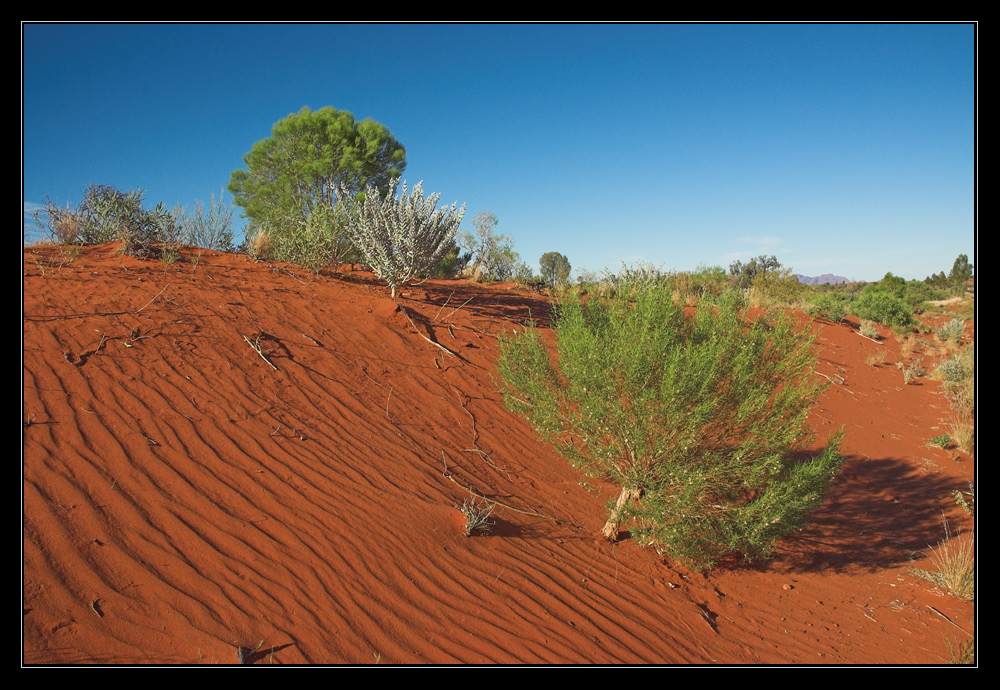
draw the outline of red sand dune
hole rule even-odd
[[[28,664],[236,663],[238,647],[251,664],[543,663],[548,664],[934,664],[948,661],[948,638],[964,643],[974,628],[974,608],[909,573],[942,537],[942,512],[955,533],[971,532],[973,522],[955,505],[951,491],[967,488],[975,464],[966,454],[927,446],[928,439],[947,430],[949,408],[936,380],[905,386],[896,366],[865,364],[868,354],[884,347],[894,362],[899,344],[890,337],[882,346],[860,337],[847,325],[824,324],[818,339],[819,371],[835,380],[809,419],[822,437],[845,425],[845,470],[808,531],[782,541],[774,560],[749,564],[734,561],[706,574],[691,573],[628,540],[613,545],[598,536],[614,487],[580,475],[504,406],[495,386],[496,333],[547,313],[546,299],[503,286],[481,287],[462,281],[432,281],[403,290],[396,304],[368,273],[316,277],[298,268],[208,252],[194,265],[191,250],[173,267],[119,257],[112,246],[98,246],[65,263],[56,248],[25,248],[23,296],[23,663]],[[501,503],[492,534],[466,538],[457,508],[471,489]]]

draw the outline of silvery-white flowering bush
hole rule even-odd
[[[393,181],[384,197],[374,188],[367,188],[363,200],[354,202],[348,230],[353,243],[363,255],[375,274],[388,283],[394,298],[397,287],[414,277],[431,271],[435,263],[447,252],[453,241],[465,212],[465,205],[458,209],[456,201],[450,207],[436,208],[440,195],[436,193],[425,198],[421,181],[408,194],[407,185],[403,182],[400,197],[396,197],[397,181]],[[350,199],[350,193],[345,189],[340,189],[339,199]]]

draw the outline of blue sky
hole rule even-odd
[[[22,28],[23,194],[25,214],[46,199],[75,205],[91,182],[146,191],[146,205],[192,203],[224,188],[254,142],[269,136],[273,123],[302,108],[331,106],[380,121],[407,147],[406,180],[467,207],[465,228],[478,212],[491,211],[529,265],[549,250],[565,253],[575,268],[599,270],[641,260],[681,271],[769,253],[806,276],[833,273],[859,280],[878,280],[888,271],[911,279],[948,269],[961,252],[975,264],[976,76],[975,28],[972,24],[362,25],[136,25],[23,24]]]

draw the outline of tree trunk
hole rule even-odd
[[[642,489],[633,487],[623,487],[614,508],[605,525],[602,529],[602,533],[609,541],[616,542],[618,538],[619,525],[625,504],[634,499],[639,499],[642,494]]]

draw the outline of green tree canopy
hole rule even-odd
[[[542,278],[551,286],[566,284],[569,279],[569,275],[571,271],[571,266],[567,257],[558,252],[546,252],[540,258],[540,268]]]
[[[733,278],[734,287],[741,289],[748,289],[753,283],[755,277],[760,274],[768,274],[780,271],[782,267],[774,255],[769,256],[762,255],[753,258],[745,264],[740,261],[733,262],[730,266],[729,271]]]
[[[317,206],[333,207],[340,185],[356,196],[370,185],[384,193],[391,181],[400,177],[406,165],[405,147],[396,140],[386,127],[369,118],[358,123],[351,113],[328,107],[313,111],[304,106],[297,114],[292,114],[273,125],[271,137],[257,142],[243,158],[246,168],[233,171],[228,189],[233,195],[235,204],[243,208],[246,216],[255,222],[281,225],[288,222],[305,223]]]
[[[972,277],[973,273],[973,266],[969,263],[967,254],[960,254],[956,259],[954,263],[949,276],[949,280],[954,291],[960,294],[965,291],[965,285],[968,279]]]

